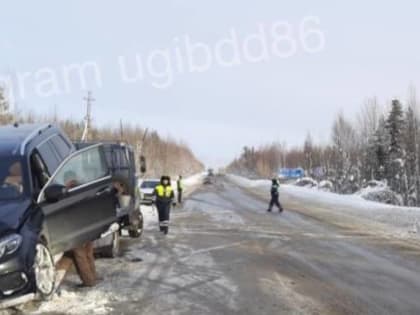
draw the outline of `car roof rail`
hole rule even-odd
[[[22,143],[20,149],[20,154],[23,155],[24,155],[26,147],[37,135],[41,135],[42,133],[48,129],[52,128],[52,125],[50,124],[45,124],[41,126],[40,126],[31,132],[25,139]]]

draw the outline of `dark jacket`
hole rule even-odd
[[[278,197],[279,195],[279,188],[280,186],[277,180],[275,179],[272,180],[271,192],[271,196],[274,197]]]

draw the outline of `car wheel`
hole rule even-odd
[[[130,226],[129,231],[129,236],[132,238],[140,238],[143,233],[143,227],[144,223],[143,216],[140,212],[138,221],[134,226],[134,224]]]
[[[37,293],[42,300],[47,300],[53,295],[55,287],[56,277],[56,272],[54,260],[48,248],[42,243],[38,243],[36,246],[36,251],[34,263],[34,270],[35,284]]]
[[[112,233],[112,240],[111,244],[105,247],[102,252],[103,257],[108,258],[115,258],[119,256],[120,254],[121,249],[120,242],[120,233],[119,231]]]

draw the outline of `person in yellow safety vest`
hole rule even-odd
[[[179,177],[177,181],[177,189],[178,203],[180,204],[182,203],[183,191],[184,190],[183,179],[181,175],[179,175]]]
[[[158,211],[160,231],[166,235],[169,231],[169,225],[171,205],[174,199],[174,192],[171,185],[171,181],[169,176],[162,176],[161,179],[160,184],[155,187],[154,194],[156,199],[155,202]]]

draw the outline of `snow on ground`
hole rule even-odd
[[[220,207],[219,204],[230,205],[228,201],[224,200],[220,200],[220,197],[216,194],[212,192],[206,193],[200,193],[201,199],[190,198],[187,206],[191,212],[192,211],[203,212],[209,216],[210,216],[213,221],[220,223],[221,226],[225,226],[228,224],[238,224],[243,225],[244,223],[242,217],[237,214],[234,210],[224,207]]]
[[[210,314],[210,309],[197,309],[199,307],[194,298],[207,295],[212,296],[225,303],[229,304],[232,309],[238,308],[236,302],[238,289],[234,283],[223,277],[222,273],[214,270],[215,262],[211,256],[211,250],[198,251],[181,243],[174,243],[170,241],[173,236],[168,236],[168,241],[162,239],[157,230],[157,223],[146,228],[147,237],[140,242],[133,243],[123,256],[117,259],[100,259],[96,261],[98,273],[105,278],[93,289],[77,289],[76,286],[79,281],[76,275],[71,275],[62,286],[61,293],[55,296],[52,301],[44,303],[31,315],[53,314],[80,315],[100,315],[112,313],[123,314],[127,312],[132,314],[136,312],[144,314],[156,314],[165,313],[171,307],[182,306],[184,310],[171,311],[170,314],[182,313],[190,309],[196,309],[198,314],[203,313]],[[182,303],[177,303],[180,288],[185,288],[183,295]],[[158,304],[152,302],[157,296],[165,296]],[[198,268],[202,272],[197,272]],[[194,291],[193,295],[190,290]]]
[[[385,225],[387,230],[394,236],[403,237],[416,237],[420,236],[420,208],[393,206],[365,200],[359,195],[341,195],[328,192],[290,185],[281,185],[281,198],[288,199],[295,203],[306,206],[304,210],[309,210],[313,209],[313,212],[319,211],[324,213],[329,212],[335,215],[335,217],[340,216],[344,219],[349,218],[365,221],[371,225]],[[248,189],[253,190],[259,194],[269,194],[271,180],[251,180],[235,175],[228,175],[229,179],[240,186]]]
[[[203,180],[207,173],[205,172],[201,173],[199,173],[192,176],[188,177],[183,180],[184,185],[187,191],[193,187],[198,185],[202,183]],[[176,181],[172,181],[174,182],[172,184],[176,186]]]

